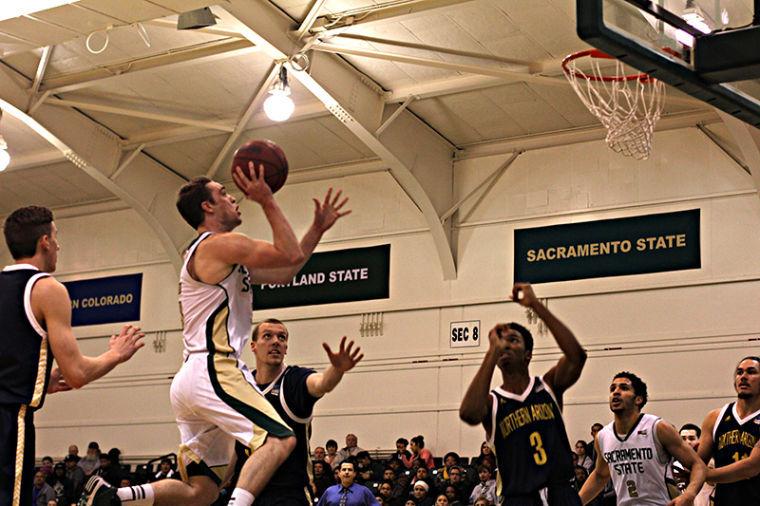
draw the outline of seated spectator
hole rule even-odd
[[[331,470],[327,464],[324,461],[318,460],[313,462],[313,481],[315,498],[319,499],[327,488],[335,484],[334,478]]]
[[[337,458],[337,450],[338,446],[335,440],[330,439],[326,442],[325,446],[326,450],[326,454],[323,460],[332,468],[336,467],[335,459]]]
[[[56,463],[54,467],[53,473],[47,478],[46,482],[55,491],[55,497],[59,504],[64,505],[68,505],[75,501],[72,483],[66,476],[65,464],[61,463]]]
[[[319,446],[314,449],[313,454],[313,461],[324,461],[326,454],[325,448],[321,446]]]
[[[474,458],[471,464],[476,467],[484,464],[484,460],[494,461],[494,455],[491,448],[485,440],[481,445],[480,450],[480,454]],[[491,465],[491,469],[494,469],[495,466]]]
[[[71,482],[73,497],[78,500],[82,493],[85,480],[85,475],[83,469],[78,464],[79,460],[78,457],[70,453],[64,460],[65,472],[66,476]]]
[[[421,460],[428,469],[433,469],[435,466],[432,453],[425,448],[425,443],[424,438],[421,434],[411,439],[410,448],[413,454],[413,458],[416,460]]]
[[[444,494],[440,494],[436,497],[435,506],[449,506],[449,504],[448,497]]]
[[[413,461],[413,453],[406,449],[410,442],[406,438],[401,437],[396,440],[396,452],[394,456],[399,459],[406,468],[411,468]]]
[[[449,506],[461,506],[462,504],[459,494],[455,486],[449,484],[444,488],[444,493],[449,500]]]
[[[436,484],[440,487],[449,480],[449,471],[452,466],[458,466],[460,457],[457,453],[453,452],[449,452],[444,455],[443,461],[443,466],[437,470],[436,480]]]
[[[433,499],[428,495],[430,487],[425,481],[420,480],[414,483],[412,491],[412,496],[417,506],[433,506]]]
[[[163,458],[160,462],[158,472],[154,476],[152,480],[153,482],[162,480],[167,479],[176,478],[176,472],[173,468],[171,460],[167,458]]]
[[[416,504],[417,504],[413,498],[406,499],[405,506],[416,506]]]
[[[346,435],[345,440],[346,446],[337,452],[337,455],[332,463],[333,467],[340,464],[343,461],[350,457],[356,457],[363,449],[358,446],[358,437],[354,434],[350,433]]]
[[[417,468],[416,468],[414,477],[412,481],[416,482],[421,480],[426,482],[430,486],[429,495],[432,497],[435,493],[439,487],[438,487],[430,473],[426,467],[422,466]]]
[[[78,446],[74,444],[70,444],[68,448],[67,457],[71,456],[75,458],[77,462],[80,460]]]
[[[410,480],[409,470],[406,470],[399,474],[397,474],[393,467],[389,465],[383,472],[383,481],[388,481],[392,483],[391,499],[389,503],[392,506],[400,506],[408,495],[408,491]],[[395,462],[397,470],[402,468],[398,460],[392,457],[391,461]]]
[[[78,464],[82,469],[86,477],[91,476],[100,467],[100,451],[98,443],[93,441],[88,444],[88,448],[85,457],[80,460]]]
[[[575,443],[574,452],[578,457],[577,465],[582,466],[590,474],[595,464],[590,457],[586,454],[586,444],[583,440],[579,440]]]
[[[470,487],[464,479],[464,471],[460,466],[454,465],[449,471],[449,479],[445,483],[446,486],[453,486],[457,491],[457,495],[460,499],[460,501],[466,500],[470,494]]]
[[[475,501],[474,506],[492,506],[496,503],[492,503],[488,498],[484,497],[480,497]]]
[[[357,482],[363,484],[371,482],[377,482],[380,478],[382,471],[375,462],[372,461],[369,452],[363,450],[356,454],[357,468]]]
[[[41,465],[38,469],[38,471],[41,471],[44,475],[46,479],[53,473],[53,461],[52,457],[48,456],[44,456],[41,461]]]
[[[46,482],[46,476],[44,472],[38,470],[34,476],[32,494],[32,506],[47,506],[50,501],[56,501],[56,495],[54,490]]]
[[[484,465],[478,466],[479,483],[474,487],[470,495],[469,504],[474,505],[479,498],[484,497],[490,501],[493,505],[497,503],[496,488],[496,481],[492,476],[491,469]]]
[[[100,476],[113,487],[118,487],[121,480],[121,472],[120,468],[112,463],[110,452],[108,454],[102,453],[100,456],[100,466],[96,472]]]
[[[575,490],[580,491],[582,487],[589,475],[585,468],[582,466],[576,465],[574,468],[574,477],[572,481],[572,485]]]
[[[386,506],[393,506],[394,502],[392,495],[394,486],[393,482],[389,480],[383,480],[379,485],[377,490],[378,496],[382,499],[382,503]]]
[[[58,504],[57,500],[50,500],[49,502],[48,500],[47,506],[58,506]]]

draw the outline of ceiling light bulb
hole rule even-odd
[[[264,111],[268,118],[274,121],[284,121],[290,118],[294,111],[295,105],[293,101],[289,96],[289,90],[273,89],[269,91],[269,95],[263,105]]]
[[[8,166],[10,163],[11,159],[10,155],[7,150],[3,149],[0,149],[0,171],[4,171]]]

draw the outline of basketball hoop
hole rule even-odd
[[[620,154],[640,160],[647,159],[651,153],[654,126],[660,117],[664,103],[665,88],[662,82],[644,73],[638,74],[626,74],[622,62],[607,54],[595,49],[589,49],[570,54],[562,62],[563,72],[578,96],[591,113],[599,119],[607,131],[605,140],[609,147]],[[575,61],[585,57],[591,58],[591,68],[587,71],[579,70]],[[615,60],[615,69],[601,69],[600,61]]]

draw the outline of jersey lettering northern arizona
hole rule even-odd
[[[598,434],[597,438],[602,456],[609,466],[619,506],[662,506],[672,500],[668,483],[672,481],[671,465],[672,459],[662,446],[656,435],[656,428],[661,419],[651,414],[642,414],[626,436],[617,435],[613,422],[604,427]]]
[[[499,472],[502,482],[501,494],[509,505],[509,497],[534,496],[542,489],[568,487],[574,475],[570,447],[560,409],[552,394],[540,378],[534,376],[522,396],[497,388],[493,392],[491,444],[494,448]]]
[[[722,467],[747,458],[760,438],[760,410],[750,414],[743,419],[739,417],[735,403],[731,402],[722,408],[716,421],[713,433],[713,454],[715,461],[715,467]],[[760,475],[734,483],[716,485],[714,505],[719,506],[746,504],[760,504]]]

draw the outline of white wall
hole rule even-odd
[[[362,364],[346,376],[342,384],[318,404],[313,441],[320,444],[330,437],[341,442],[347,431],[356,433],[363,448],[391,448],[397,436],[424,434],[435,455],[453,449],[465,455],[477,455],[482,431],[462,425],[457,418],[458,403],[481,359],[483,348],[450,349],[448,339],[450,321],[480,319],[484,331],[498,321],[526,321],[523,309],[504,301],[512,280],[513,229],[696,208],[701,209],[702,268],[698,270],[543,284],[535,290],[575,332],[590,354],[581,381],[566,394],[566,421],[571,439],[587,439],[590,423],[611,419],[606,405],[606,389],[612,374],[624,368],[640,374],[651,387],[648,409],[675,423],[700,422],[706,411],[732,398],[731,372],[738,358],[757,349],[750,340],[759,333],[760,321],[755,302],[760,294],[760,269],[754,253],[760,249],[760,202],[749,177],[695,129],[657,133],[653,158],[643,163],[625,159],[596,142],[523,153],[475,208],[470,200],[457,215],[458,279],[443,282],[435,248],[419,212],[387,173],[359,175],[335,180],[287,185],[277,197],[299,234],[309,225],[312,209],[310,197],[322,195],[328,185],[342,187],[351,198],[352,214],[327,234],[320,251],[391,242],[391,298],[384,300],[255,312],[255,319],[273,316],[286,320],[291,331],[290,362],[322,369],[326,365],[321,341],[336,343],[343,334],[358,340],[367,355]],[[152,234],[133,211],[123,211],[59,220],[63,248],[59,277],[64,280],[132,272],[144,272],[142,327],[149,332],[148,345],[129,363],[81,391],[52,396],[37,418],[38,454],[61,455],[68,444],[99,440],[104,447],[118,446],[128,455],[154,455],[174,450],[178,442],[168,397],[170,378],[179,366],[181,353],[176,296],[176,276]],[[455,162],[455,200],[460,198],[509,157],[505,155]],[[533,372],[541,374],[557,361],[558,353],[551,336],[537,336]],[[95,354],[103,350],[112,326],[77,330],[84,352]],[[384,334],[376,337],[360,337],[361,312],[384,311]],[[244,233],[268,238],[266,223],[251,203],[244,205]],[[167,352],[157,354],[150,344],[159,330],[167,332]]]

